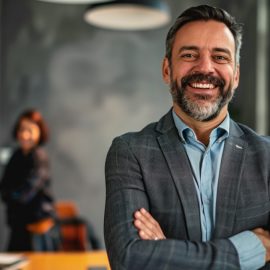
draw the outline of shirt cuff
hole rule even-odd
[[[264,266],[265,262],[266,250],[261,241],[253,232],[249,231],[244,231],[229,238],[229,239],[232,243],[236,249],[239,257],[240,266],[242,270],[251,270],[258,269]]]

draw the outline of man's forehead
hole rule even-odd
[[[200,48],[202,46],[208,46],[214,48],[225,48],[230,50],[235,51],[235,41],[233,35],[228,27],[224,23],[212,20],[205,21],[200,19],[199,21],[195,21],[187,23],[184,25],[177,31],[174,44],[178,47],[177,49],[179,50],[179,46],[195,46]]]

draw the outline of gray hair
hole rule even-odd
[[[242,24],[236,22],[235,18],[231,16],[228,12],[220,8],[214,7],[207,5],[199,5],[201,6],[192,7],[186,10],[177,18],[175,22],[170,29],[167,35],[166,42],[166,56],[171,63],[172,49],[176,34],[181,27],[190,22],[202,20],[206,21],[213,20],[224,23],[228,27],[232,34],[234,38],[235,42],[235,49],[236,63],[239,64],[240,60],[240,51],[242,43]]]

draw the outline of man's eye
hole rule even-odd
[[[182,60],[183,59],[189,61],[191,61],[195,59],[196,59],[196,55],[195,55],[191,53],[187,53],[183,54],[180,56]]]
[[[216,56],[216,59],[223,60],[226,58],[223,56]]]
[[[213,57],[215,61],[222,63],[227,63],[231,60],[227,57],[222,55],[217,55]]]
[[[184,58],[192,58],[194,56],[191,54],[185,54],[180,57]]]

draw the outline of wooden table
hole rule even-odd
[[[60,252],[50,253],[46,252],[42,253],[33,252],[24,254],[28,259],[29,263],[26,264],[21,270],[91,270],[91,268],[94,270],[98,270],[98,267],[103,267],[102,270],[110,270],[108,259],[105,251],[93,251],[89,252]]]

